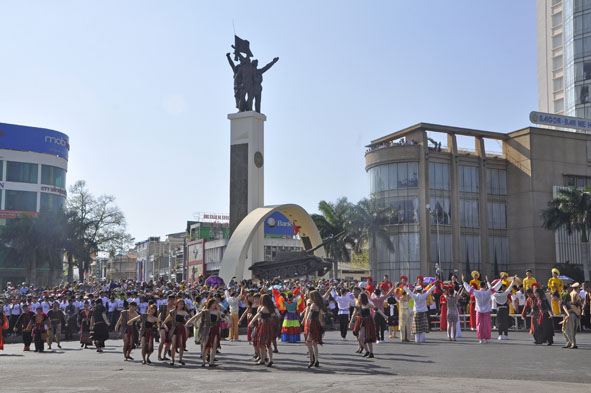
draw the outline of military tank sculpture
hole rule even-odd
[[[275,278],[285,279],[301,277],[313,275],[322,276],[329,272],[332,268],[334,260],[329,258],[322,258],[314,255],[313,252],[328,243],[337,239],[341,233],[326,240],[318,246],[305,251],[279,252],[274,261],[261,261],[255,263],[248,269],[252,271],[254,276],[262,280],[271,280]]]

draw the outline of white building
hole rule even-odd
[[[539,111],[591,119],[591,98],[590,94],[591,78],[591,2],[587,0],[537,0],[537,28]]]

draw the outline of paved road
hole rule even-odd
[[[464,337],[455,342],[448,342],[441,332],[429,333],[426,344],[402,344],[397,341],[375,345],[375,359],[365,359],[354,353],[356,348],[351,336],[348,341],[342,342],[337,332],[328,332],[320,356],[321,368],[307,369],[306,347],[302,344],[281,344],[273,368],[254,365],[251,359],[252,349],[246,342],[223,342],[218,368],[214,369],[201,369],[196,345],[191,341],[185,359],[188,365],[174,367],[156,361],[151,365],[142,365],[139,349],[134,351],[135,362],[124,362],[121,353],[121,341],[108,340],[105,354],[99,354],[92,350],[81,350],[75,342],[65,343],[62,349],[41,354],[22,352],[22,344],[6,344],[4,352],[0,352],[0,392],[105,392],[109,391],[144,392],[168,391],[183,392],[270,391],[327,392],[392,391],[435,392],[453,389],[457,391],[535,392],[546,391],[590,391],[591,375],[591,334],[579,334],[579,350],[562,349],[563,337],[556,336],[557,344],[551,347],[534,345],[527,333],[512,333],[511,341],[496,341],[479,346],[474,332],[464,332]]]

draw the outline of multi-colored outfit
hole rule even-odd
[[[301,341],[301,327],[299,319],[298,307],[299,309],[303,303],[300,297],[298,298],[290,302],[288,301],[284,303],[286,312],[283,322],[281,333],[281,341],[293,343]]]
[[[47,337],[47,325],[49,322],[49,317],[44,313],[40,314],[36,314],[33,319],[30,323],[32,327],[31,333],[34,341],[35,347],[35,352],[44,352],[44,343]]]
[[[209,320],[207,336],[207,340],[204,347],[205,351],[211,350],[215,344],[217,339],[217,348],[220,348],[221,324],[218,315],[210,313],[211,312],[206,312],[202,318],[208,318]],[[205,338],[205,334],[203,337]]]
[[[545,297],[534,299],[534,306],[537,310],[537,316],[533,322],[534,335],[535,343],[538,344],[548,343],[548,345],[553,345],[554,328],[553,319],[550,315],[551,306]]]

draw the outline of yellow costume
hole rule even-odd
[[[526,277],[522,280],[524,291],[526,291],[531,288],[534,288],[531,286],[535,283],[537,283],[537,281],[533,276],[530,278]]]
[[[548,287],[551,293],[558,292],[560,296],[564,288],[564,285],[562,279],[555,277],[551,277],[548,281]],[[559,302],[552,297],[552,312],[556,315],[560,315],[560,309]],[[552,269],[552,273],[560,274],[556,268]]]
[[[479,290],[480,288],[480,281],[479,279],[480,275],[478,271],[472,271],[471,276],[474,278],[469,283],[470,286],[476,285],[476,289]]]

